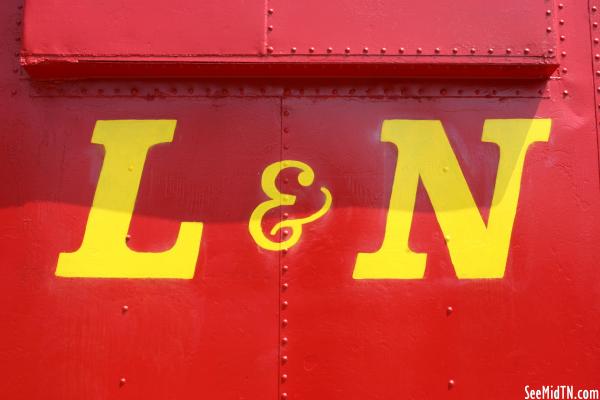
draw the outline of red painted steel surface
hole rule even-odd
[[[556,108],[549,99],[438,99],[426,101],[418,99],[285,99],[283,126],[290,131],[284,138],[284,158],[302,159],[320,172],[318,180],[335,194],[333,211],[307,228],[306,238],[282,258],[289,270],[285,278],[290,287],[285,296],[291,305],[284,315],[290,322],[286,331],[291,340],[284,350],[290,357],[284,371],[291,377],[286,389],[298,399],[325,398],[381,399],[396,398],[437,399],[446,397],[464,399],[489,398],[498,399],[523,398],[523,388],[553,382],[574,382],[580,385],[598,385],[600,366],[597,339],[600,327],[596,265],[589,259],[598,243],[598,229],[589,218],[597,213],[597,164],[594,134],[567,135],[571,121],[562,119],[564,108]],[[499,280],[457,280],[443,236],[423,186],[419,188],[409,245],[414,252],[429,253],[424,280],[394,281],[357,281],[351,278],[357,251],[375,252],[381,244],[396,161],[395,146],[378,141],[382,120],[392,118],[441,119],[483,216],[487,218],[492,197],[498,159],[497,147],[480,141],[484,118],[527,118],[537,116],[553,118],[554,124],[549,143],[535,144],[527,154],[518,209],[505,277]],[[304,193],[307,206],[289,212],[305,214],[321,201],[318,193]],[[455,380],[456,386],[448,391],[448,380]],[[585,124],[592,133],[591,119]],[[566,160],[577,156],[577,164]]]
[[[18,67],[22,14],[18,1],[0,2],[0,236],[0,398],[21,399],[333,399],[524,399],[524,387],[561,384],[600,389],[600,275],[595,257],[600,239],[600,217],[596,64],[600,47],[594,42],[600,17],[583,0],[550,5],[556,36],[564,36],[555,52],[562,64],[550,80],[300,80],[105,80],[34,82]],[[379,140],[384,119],[440,119],[483,217],[487,219],[498,165],[498,148],[481,141],[483,121],[494,118],[551,118],[552,127],[548,143],[535,143],[527,153],[505,276],[501,279],[457,280],[444,238],[424,187],[419,187],[409,244],[414,251],[430,253],[423,280],[354,280],[352,275],[357,253],[376,251],[381,244],[397,158],[395,146]],[[174,141],[149,150],[130,232],[130,248],[139,251],[162,251],[173,245],[181,221],[203,221],[204,228],[195,275],[192,280],[62,278],[55,275],[58,253],[76,250],[81,242],[104,157],[102,147],[90,142],[97,119],[160,119],[177,119]],[[278,178],[278,188],[298,196],[297,205],[272,209],[264,225],[267,229],[286,214],[289,221],[314,213],[324,202],[318,187],[328,187],[333,197],[332,208],[321,218],[305,226],[299,243],[285,252],[262,250],[247,232],[251,212],[267,198],[259,182],[266,165],[285,159],[304,161],[316,172],[314,186],[300,188],[291,169]]]
[[[134,57],[208,55],[256,55],[263,51],[264,4],[262,0],[204,1],[187,0],[155,1],[133,0],[126,1],[112,0],[99,2],[88,0],[81,1],[61,0],[31,0],[26,2],[25,15],[24,49],[34,54],[44,55],[83,56],[113,56]]]
[[[384,0],[380,1],[332,0],[324,3],[318,0],[308,0],[301,2],[279,2],[272,0],[268,4],[275,11],[269,17],[269,22],[273,29],[269,36],[269,45],[273,46],[277,54],[289,54],[291,48],[296,47],[299,54],[310,54],[310,48],[319,53],[330,52],[334,54],[345,54],[348,47],[351,55],[362,54],[379,55],[383,54],[391,56],[400,54],[409,55],[422,54],[452,56],[454,48],[459,55],[469,55],[473,47],[475,54],[488,54],[489,48],[493,49],[492,55],[498,57],[507,56],[506,48],[511,48],[510,56],[547,56],[549,49],[555,47],[553,30],[547,31],[548,26],[553,27],[555,19],[551,13],[547,13],[548,6],[541,1],[529,1],[509,0],[494,4],[477,0],[416,2],[409,0]]]
[[[374,2],[347,0],[288,2],[266,1],[204,1],[178,0],[169,2],[105,0],[101,2],[74,0],[29,0],[25,8],[23,62],[29,73],[38,78],[114,76],[273,76],[325,75],[330,76],[382,76],[547,77],[557,66],[555,30],[559,21],[543,1],[506,0],[494,6],[478,0],[455,2],[416,2],[404,0],[390,0]]]

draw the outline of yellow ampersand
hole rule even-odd
[[[264,216],[269,210],[282,206],[290,206],[295,204],[296,200],[296,196],[282,193],[278,190],[275,184],[277,177],[282,170],[289,168],[296,168],[301,171],[297,178],[300,185],[307,187],[313,184],[315,176],[314,172],[310,166],[303,162],[292,160],[287,160],[273,163],[266,167],[262,175],[261,184],[263,191],[270,199],[260,204],[256,207],[251,215],[249,222],[249,232],[258,245],[267,250],[276,251],[289,248],[295,245],[300,239],[303,225],[314,221],[320,218],[331,208],[332,198],[330,191],[324,187],[319,188],[325,197],[325,201],[320,210],[313,214],[304,218],[282,221],[278,223],[271,229],[270,234],[274,235],[280,230],[287,228],[291,229],[291,235],[286,240],[279,242],[274,241],[268,238],[263,232],[261,223]]]

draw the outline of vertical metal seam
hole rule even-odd
[[[593,17],[592,8],[594,5],[592,0],[588,0],[587,12],[589,16],[588,21],[590,38],[590,52],[591,68],[593,87],[594,109],[595,122],[594,127],[596,135],[596,145],[598,177],[599,178],[598,183],[600,187],[600,141],[599,122],[598,109],[600,105],[598,97],[598,88],[597,90],[598,80],[595,71],[599,60],[595,57],[593,34]]]
[[[282,294],[281,287],[283,278],[282,273],[282,238],[282,230],[280,230],[280,242],[278,256],[278,269],[277,300],[278,314],[277,357],[277,398],[281,398],[282,388],[282,383],[281,379],[282,371],[282,363],[281,365],[282,355],[281,341],[282,335]],[[284,159],[283,148],[283,132],[284,126],[283,122],[284,112],[284,99],[282,95],[280,98],[280,167],[277,180],[279,184],[281,180],[282,163]],[[283,221],[282,203],[280,198],[279,211],[279,222]]]
[[[264,14],[263,23],[264,21],[263,28],[263,41],[259,54],[263,54],[262,55],[266,54],[266,49],[268,46],[268,41],[267,28],[269,24],[269,17],[268,13],[269,5],[269,0],[265,0],[264,3]]]

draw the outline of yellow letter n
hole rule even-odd
[[[105,147],[105,156],[81,247],[73,253],[60,253],[55,275],[65,277],[98,278],[168,278],[191,279],[194,274],[202,234],[203,224],[198,222],[183,222],[175,244],[170,250],[156,253],[131,251],[125,242],[134,207],[147,154],[152,145],[172,142],[176,120],[108,120],[97,121],[93,134],[92,143],[101,144]]]
[[[411,252],[408,244],[418,184],[420,178],[430,199],[437,219],[446,239],[452,264],[459,279],[491,278],[503,278],[519,195],[525,157],[528,147],[535,142],[546,142],[549,138],[551,119],[497,119],[484,122],[482,142],[494,143],[499,147],[500,155],[494,191],[487,227],[483,220],[440,121],[432,120],[385,120],[382,128],[381,141],[396,144],[398,156],[383,241],[379,250],[373,253],[358,253],[353,275],[353,279],[420,279],[424,276],[427,254]]]

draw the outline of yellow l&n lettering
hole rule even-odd
[[[105,156],[81,247],[73,253],[60,253],[55,275],[64,277],[129,278],[170,278],[189,279],[193,277],[202,235],[203,224],[199,222],[183,222],[175,244],[170,250],[162,252],[134,252],[126,245],[126,237],[131,220],[145,162],[149,148],[160,143],[168,143],[172,141],[176,124],[176,120],[108,120],[97,121],[93,134],[92,143],[101,144],[105,149]]]
[[[432,120],[387,120],[383,123],[381,141],[392,143],[397,147],[398,157],[389,206],[383,242],[379,250],[373,253],[358,253],[353,274],[354,279],[420,279],[424,276],[427,254],[413,252],[408,245],[418,183],[421,179],[431,201],[436,216],[446,238],[451,260],[458,279],[491,278],[500,278],[504,276],[507,257],[520,189],[522,173],[526,152],[533,142],[548,142],[551,124],[550,119],[497,119],[484,122],[482,142],[496,143],[501,150],[494,192],[487,226],[485,225],[440,121]]]

